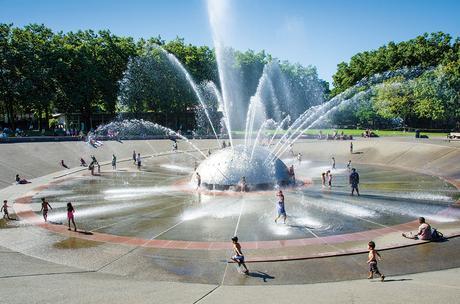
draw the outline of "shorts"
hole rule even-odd
[[[234,260],[238,262],[239,263],[244,263],[244,256],[240,255],[235,255],[231,258]]]
[[[74,218],[74,216],[73,212],[67,212],[67,217],[69,220]]]
[[[380,273],[377,265],[377,261],[371,261],[369,264],[369,271],[374,273],[378,274]]]
[[[281,215],[286,216],[286,214],[285,209],[278,209],[278,215],[281,216]]]
[[[46,215],[48,213],[48,209],[44,209],[43,211],[43,215]]]

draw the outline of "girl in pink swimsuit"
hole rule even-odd
[[[75,211],[70,201],[68,204],[67,202],[67,209],[68,227],[69,227],[68,230],[71,230],[70,225],[71,220],[72,222],[74,227],[74,231],[77,231],[77,228],[74,219],[74,213]]]

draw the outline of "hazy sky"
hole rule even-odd
[[[258,51],[263,49],[278,58],[318,67],[319,76],[330,82],[339,62],[349,60],[351,56],[357,52],[376,48],[390,41],[407,40],[425,32],[444,31],[455,37],[460,36],[460,1],[456,0],[366,0],[343,1],[321,0],[312,1],[304,0],[230,0],[230,9],[227,14],[229,25],[228,43],[235,48],[241,50],[252,49]],[[56,31],[75,31],[79,29],[107,29],[118,35],[127,35],[137,38],[161,35],[164,39],[169,40],[178,36],[193,44],[213,46],[207,13],[206,0],[67,0],[56,1],[50,0],[0,0],[0,22],[22,26],[29,23],[42,23]]]

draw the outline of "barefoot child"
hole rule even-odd
[[[8,209],[9,205],[7,205],[7,200],[4,200],[2,207],[0,208],[0,212],[2,212],[3,210],[4,216],[3,214],[3,218],[6,218],[10,220],[13,219],[9,217]]]
[[[231,239],[233,243],[233,250],[235,254],[231,259],[238,264],[238,268],[239,267],[243,266],[245,270],[244,269],[243,273],[248,275],[249,271],[245,264],[244,260],[244,256],[241,250],[241,246],[238,242],[238,238],[239,237],[235,236]]]
[[[280,189],[276,195],[278,197],[277,208],[277,216],[275,219],[275,223],[277,223],[277,220],[281,217],[283,217],[283,222],[285,225],[287,216],[286,214],[284,200],[284,195],[282,191]]]
[[[372,279],[374,274],[376,274],[380,276],[382,282],[384,281],[385,277],[384,275],[380,273],[378,268],[377,265],[377,257],[380,261],[381,260],[381,256],[380,255],[375,249],[375,243],[371,240],[368,244],[368,251],[369,249],[368,259],[367,263],[369,264],[369,274],[368,279]]]
[[[47,222],[48,206],[51,210],[52,208],[49,203],[44,199],[46,198],[42,198],[41,210],[43,213],[43,217],[46,223]]]
[[[77,228],[74,219],[74,213],[75,211],[70,201],[68,204],[67,202],[67,209],[68,227],[69,227],[68,230],[71,230],[70,225],[71,220],[72,222],[74,227],[74,231],[77,231]]]

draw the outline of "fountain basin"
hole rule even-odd
[[[237,189],[242,177],[245,177],[247,187],[251,190],[270,189],[277,185],[286,185],[290,181],[287,167],[281,159],[277,158],[271,162],[265,161],[273,155],[264,147],[257,146],[252,150],[242,145],[238,145],[234,147],[229,147],[218,151],[210,156],[199,165],[196,171],[200,174],[201,178],[202,186],[208,189],[224,190]]]

